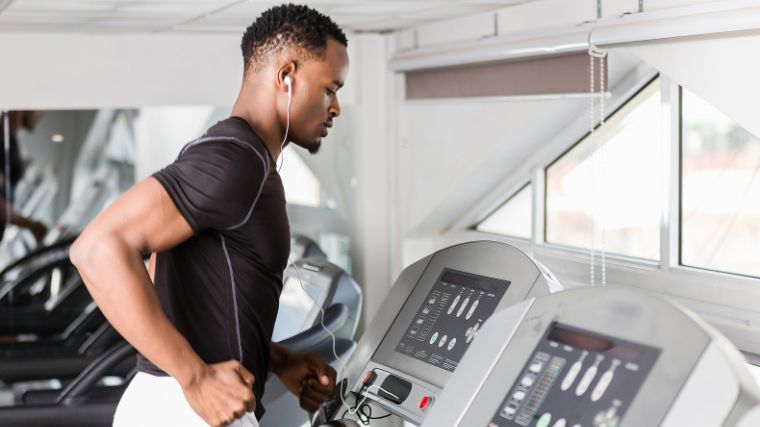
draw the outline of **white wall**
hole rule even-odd
[[[174,161],[184,145],[197,138],[205,132],[209,118],[214,111],[213,107],[197,106],[177,107],[150,107],[141,109],[135,120],[135,175],[136,181],[140,181]]]
[[[11,58],[3,61],[0,67],[0,108],[13,109],[56,109],[126,107],[140,107],[158,105],[230,105],[238,91],[243,68],[239,45],[240,36],[218,35],[105,35],[4,33],[0,39],[0,58]]]
[[[86,109],[159,106],[228,106],[233,104],[242,80],[243,61],[239,46],[242,34],[152,34],[96,35],[61,33],[14,33],[4,32],[0,38],[0,109]],[[353,103],[353,84],[343,89],[344,103]]]

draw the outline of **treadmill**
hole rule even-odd
[[[72,265],[64,263],[68,258],[68,250],[77,236],[73,236],[51,245],[39,248],[8,265],[0,271],[0,310],[4,309],[11,305],[22,306],[32,302],[33,295],[43,293],[39,281],[46,280],[45,284],[60,288],[60,282],[64,278],[63,275],[72,272],[66,269]],[[20,291],[19,282],[32,279],[37,282],[30,282],[24,292]],[[57,280],[59,283],[52,283]]]
[[[74,377],[112,346],[123,340],[116,330],[112,328],[95,304],[91,302],[85,309],[62,333],[52,336],[41,338],[21,336],[6,340],[0,340],[0,382],[11,384],[15,383],[51,379],[69,379]]]
[[[321,422],[342,418],[356,419],[355,413],[364,405],[381,409],[374,414],[388,413],[417,425],[421,424],[441,393],[446,389],[449,377],[457,371],[462,357],[472,344],[481,341],[480,331],[486,321],[495,313],[527,299],[548,295],[563,288],[547,269],[520,250],[505,243],[489,241],[475,241],[446,248],[416,262],[402,272],[383,303],[382,308],[368,326],[346,369],[340,387],[344,398],[326,406],[321,416]],[[332,421],[332,425],[349,425],[355,421]]]
[[[39,336],[53,335],[61,332],[77,317],[92,300],[77,271],[68,258],[68,252],[71,242],[67,241],[37,251],[24,257],[0,274],[3,284],[0,290],[0,336],[12,336],[24,334]]]
[[[355,347],[354,336],[359,323],[362,306],[362,291],[352,277],[339,267],[322,258],[307,258],[295,262],[286,271],[280,299],[280,306],[272,340],[281,344],[296,352],[315,352],[324,360],[335,366],[348,358]],[[270,374],[262,401],[266,411],[260,422],[261,427],[290,426],[299,426],[309,422],[310,415],[299,406],[298,398],[291,394],[282,384],[276,375]],[[333,354],[333,340],[330,333],[335,337],[335,354]]]
[[[38,249],[9,266],[0,273],[0,279],[3,284],[0,301],[0,381],[11,383],[57,378],[72,378],[91,362],[121,338],[109,325],[92,300],[78,273],[68,260],[68,250],[73,241],[73,237],[46,247]]]
[[[312,239],[302,234],[295,233],[291,235],[290,254],[290,261],[294,261],[306,258],[318,258],[327,259],[326,255],[319,245]]]
[[[122,340],[82,370],[79,376],[67,384],[64,389],[28,391],[17,397],[16,404],[8,407],[0,407],[0,425],[10,427],[16,426],[63,427],[110,427],[116,406],[134,371],[125,372],[124,367],[134,368],[135,350]],[[335,363],[330,333],[336,336],[336,351],[339,358],[346,358],[356,345],[351,339],[359,321],[362,302],[361,290],[351,277],[340,268],[323,259],[311,258],[298,261],[285,271],[283,290],[295,294],[282,302],[281,307],[290,304],[314,304],[310,298],[299,297],[295,291],[301,289],[301,281],[311,295],[320,303],[325,312],[323,320],[320,309],[311,307],[303,318],[292,322],[278,321],[276,327],[285,338],[280,343],[295,351],[313,351],[319,354],[328,362]],[[266,392],[261,400],[267,411],[261,422],[262,426],[300,425],[309,420],[309,414],[299,408],[298,401],[286,390],[275,376],[269,376]],[[282,420],[298,420],[298,424]]]
[[[654,294],[620,288],[579,288],[578,289],[528,301],[498,313],[481,329],[480,336],[462,360],[460,366],[424,421],[423,426],[556,427],[626,427],[659,426],[741,427],[760,426],[760,390],[745,365],[744,358],[728,340],[687,309]]]
[[[37,250],[9,266],[0,273],[4,293],[0,291],[0,358],[0,380],[8,383],[53,378],[72,378],[110,347],[120,341],[121,337],[107,322],[97,308],[78,274],[69,261],[68,251],[76,236],[72,236],[52,245]],[[314,297],[329,307],[335,292],[346,292],[352,296],[340,301],[345,304],[349,313],[357,313],[362,301],[346,301],[360,294],[345,282],[353,280],[331,264],[323,262],[324,252],[308,237],[295,235],[292,239],[299,244],[292,246],[291,256],[300,258],[307,254],[317,255],[309,264],[299,265],[306,282],[305,287],[312,289]],[[279,317],[274,336],[277,341],[285,339],[312,326],[320,313],[316,306],[307,313],[300,313],[299,308],[306,304],[314,304],[298,286],[294,286],[295,274],[292,265],[286,276],[283,298],[296,298],[282,306],[288,315]],[[337,283],[315,276],[314,269],[324,269]],[[352,338],[358,319],[349,319],[348,325],[353,325],[348,338]]]

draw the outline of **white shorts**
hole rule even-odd
[[[187,401],[181,387],[175,379],[169,376],[161,377],[139,372],[133,379],[125,391],[117,407],[114,417],[113,427],[161,427],[170,426],[205,427],[209,426],[200,416],[196,414]],[[260,427],[254,413],[248,413],[230,425],[233,427]]]

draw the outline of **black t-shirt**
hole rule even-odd
[[[260,403],[268,373],[271,338],[277,314],[283,274],[290,250],[289,228],[283,186],[273,161],[265,146],[243,119],[233,117],[215,124],[203,137],[186,145],[175,162],[153,175],[167,191],[177,208],[192,228],[194,235],[178,246],[157,255],[154,281],[161,306],[172,323],[206,363],[216,363],[232,359],[241,360],[244,366],[255,375],[253,390],[257,399],[256,417],[260,419],[265,410]],[[141,355],[138,355],[138,370],[156,375],[167,375]]]

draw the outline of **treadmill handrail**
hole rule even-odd
[[[67,255],[67,257],[55,258],[36,269],[25,274],[12,283],[5,285],[0,292],[0,301],[2,300],[13,291],[18,288],[26,286],[31,287],[37,280],[41,278],[49,271],[58,268],[62,268],[71,266],[71,263]]]
[[[2,278],[10,271],[16,268],[20,265],[29,262],[29,259],[37,257],[48,252],[59,250],[67,246],[70,246],[79,235],[73,235],[50,245],[48,245],[36,249],[15,261],[0,271],[0,278]]]
[[[92,323],[97,321],[100,316],[105,323],[105,318],[97,307],[96,303],[93,301],[87,305],[81,314],[74,319],[65,329],[61,334],[61,339],[66,339],[83,331]]]
[[[81,345],[78,349],[78,353],[83,355],[89,352],[94,347],[113,338],[113,337],[119,333],[106,321],[95,330]]]
[[[124,341],[114,346],[101,356],[92,361],[56,398],[56,404],[67,405],[75,404],[78,399],[86,398],[85,394],[92,389],[105,373],[110,369],[136,353],[136,351],[128,342]]]
[[[331,338],[327,330],[334,334],[349,321],[349,309],[342,302],[331,306],[325,311],[323,321],[317,323],[311,327],[291,337],[278,342],[292,351],[299,352],[309,351],[316,347],[321,343]]]
[[[86,392],[92,388],[109,369],[121,362],[126,358],[137,352],[128,342],[124,341],[114,346],[101,356],[96,359],[60,393],[56,399],[56,404],[71,405],[79,399],[85,397]],[[294,351],[307,351],[317,347],[330,337],[325,328],[332,332],[337,331],[348,319],[348,308],[342,304],[335,304],[326,310],[324,320],[325,329],[320,323],[290,338],[279,343]]]

